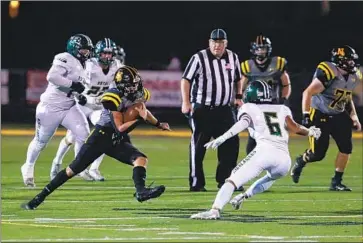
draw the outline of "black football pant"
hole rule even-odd
[[[352,130],[353,124],[351,119],[347,112],[343,112],[339,114],[335,115],[328,115],[323,113],[316,109],[312,109],[310,113],[310,118],[312,125],[317,127],[321,129],[322,134],[318,140],[313,137],[309,137],[310,148],[306,151],[305,156],[305,160],[309,162],[314,162],[323,160],[325,156],[329,146],[329,142],[330,136],[334,139],[340,152],[347,154],[351,154],[352,150]]]
[[[114,158],[119,161],[129,165],[133,165],[134,160],[139,157],[146,157],[146,155],[141,152],[131,144],[129,137],[127,136],[118,144],[114,145],[112,137],[114,132],[113,128],[99,126],[97,124],[96,126],[84,143],[76,157],[69,166],[76,175],[81,172],[85,169],[96,159],[101,155],[104,154]]]

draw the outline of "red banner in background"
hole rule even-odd
[[[9,80],[9,71],[4,69],[2,69],[1,72],[1,105],[4,105],[9,104],[9,90],[8,86]]]
[[[48,83],[46,79],[47,72],[46,71],[38,70],[29,70],[27,73],[27,80],[26,99],[28,104],[35,104],[39,103],[40,99],[40,95],[46,90]]]
[[[147,106],[154,107],[180,107],[182,102],[180,90],[180,81],[182,76],[182,72],[166,71],[153,71],[139,70],[140,73],[143,79],[143,83],[146,88],[150,91],[151,95],[151,99],[147,102]]]
[[[157,71],[139,70],[142,77],[144,86],[150,91],[151,95],[151,99],[148,101],[147,106],[152,107],[181,107],[180,81],[183,73],[176,71]],[[27,82],[26,99],[28,104],[37,104],[40,100],[40,95],[44,92],[46,88],[48,83],[46,79],[47,72],[39,70],[29,70],[27,73]]]

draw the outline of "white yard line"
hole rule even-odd
[[[158,235],[222,235],[220,236],[225,235],[225,233],[219,232],[161,232],[163,233],[158,233]]]
[[[134,190],[136,188],[133,186],[104,186],[100,184],[98,185],[100,186],[73,186],[69,184],[64,186],[59,190],[103,190],[115,190],[130,189]],[[288,185],[274,185],[271,189],[284,188],[306,189],[327,189],[330,187],[328,186],[308,186]],[[8,187],[3,185],[2,190],[35,190],[40,189],[43,187],[31,188],[22,186],[20,187]],[[166,189],[176,189],[189,190],[189,187],[181,186],[166,186]],[[218,189],[215,187],[209,187],[211,188],[206,187],[207,190],[212,190],[213,192]],[[354,189],[361,188],[361,186],[349,186]],[[91,184],[95,183],[97,182],[83,182]],[[174,192],[175,195],[179,192]],[[248,186],[250,185],[245,185]]]
[[[2,240],[2,242],[61,242],[82,242],[86,241],[90,242],[109,241],[146,241],[181,240],[212,240],[216,239],[220,240],[237,239],[252,239],[248,242],[318,242],[314,240],[306,240],[312,238],[316,239],[323,238],[356,238],[361,239],[361,236],[354,236],[350,235],[344,236],[320,236],[316,235],[308,236],[270,236],[248,235],[219,235],[215,233],[207,232],[199,232],[201,234],[211,234],[211,236],[204,235],[204,236],[165,237],[120,237],[114,238],[110,237],[98,238],[55,238],[25,239],[10,239]],[[183,235],[191,234],[195,235],[199,233],[197,232],[173,232],[175,233],[179,233]]]
[[[291,199],[249,199],[248,202],[337,202],[337,201],[341,202],[343,200],[339,199],[295,199],[297,200]],[[128,203],[136,201],[133,199],[129,199],[131,200],[49,200],[46,202],[53,203],[62,203],[66,204],[71,203]],[[166,201],[171,202],[195,202],[195,200],[193,199],[165,199]],[[24,202],[24,200],[3,200],[2,203],[5,204],[18,204]],[[363,201],[363,198],[353,198],[349,199],[344,199],[344,202],[349,201]],[[9,217],[13,217],[17,215],[12,215],[14,216],[8,216]],[[7,215],[1,215],[6,217]]]
[[[3,222],[35,222],[39,223],[54,222],[59,222],[63,221],[68,222],[75,222],[92,221],[113,220],[111,221],[124,220],[147,219],[172,219],[172,217],[161,217],[155,216],[157,217],[129,217],[107,218],[45,218],[23,219],[2,219]],[[264,216],[266,217],[273,218],[362,218],[363,216],[361,215],[269,215],[265,214]],[[230,216],[232,217],[227,217],[230,218],[239,218],[235,216]],[[243,218],[247,217],[242,215],[239,217],[245,217]]]

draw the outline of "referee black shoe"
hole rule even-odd
[[[160,185],[152,188],[146,188],[140,192],[137,192],[133,195],[136,197],[137,201],[141,202],[146,201],[150,199],[159,197],[160,196],[164,193],[165,189],[165,187],[164,185]]]

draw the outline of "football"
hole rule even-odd
[[[137,103],[135,104],[134,104],[128,108],[127,109],[127,110],[123,112],[123,123],[137,119],[139,116],[139,112],[140,111],[136,110],[136,106],[139,109],[145,109],[145,107],[144,103]]]

